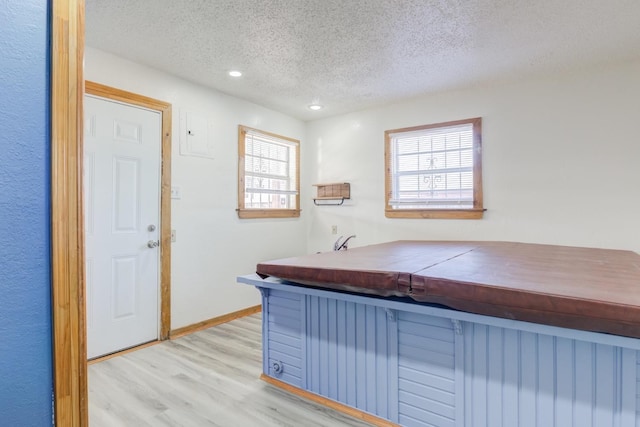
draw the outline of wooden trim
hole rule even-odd
[[[476,118],[471,121],[473,125],[473,132],[474,150],[473,154],[474,158],[473,162],[474,164],[474,209],[483,209],[483,198],[482,175],[482,118]]]
[[[139,350],[161,343],[163,341],[157,340],[149,342],[122,350],[103,356],[92,359],[87,362],[87,365],[92,365],[104,361],[120,356]]]
[[[52,227],[51,241],[52,261],[52,288],[53,364],[54,422],[56,426],[73,427],[88,426],[85,306],[84,283],[84,234],[82,192],[83,81],[84,29],[84,0],[52,0],[51,71],[51,205]]]
[[[399,425],[387,420],[335,401],[308,391],[301,389],[269,376],[263,373],[260,377],[260,379],[274,386],[282,389],[292,394],[337,411],[352,417],[379,427],[400,427]]]
[[[390,131],[385,131],[384,138],[384,151],[385,173],[385,216],[389,217],[388,216],[389,206],[389,202],[393,196],[392,177],[392,166],[391,140]]]
[[[385,216],[388,218],[414,218],[418,219],[422,218],[435,219],[482,219],[485,209],[421,209],[385,209]]]
[[[105,98],[154,110],[169,113],[171,112],[171,104],[166,102],[116,88],[90,81],[85,81],[85,93]]]
[[[441,219],[482,219],[484,214],[483,201],[482,178],[482,118],[475,118],[418,126],[410,127],[385,131],[385,149],[384,153],[385,165],[385,217],[390,218],[418,218]],[[474,149],[473,153],[474,191],[473,208],[465,209],[442,209],[432,208],[416,209],[392,209],[389,203],[393,195],[392,174],[392,155],[391,148],[392,136],[399,133],[410,132],[442,127],[454,126],[463,124],[472,124]]]
[[[447,127],[460,125],[467,124],[473,124],[474,126],[482,119],[478,117],[479,118],[474,118],[458,120],[438,123],[408,127],[390,130],[385,131],[385,134],[392,135],[392,134],[410,132],[423,130],[437,128]]]
[[[160,340],[165,340],[169,338],[170,328],[171,254],[171,156],[172,134],[172,108],[171,104],[155,99],[89,81],[85,81],[85,93],[116,101],[161,112],[162,122],[161,171],[161,187],[160,266],[161,270],[160,285]]]
[[[170,334],[171,339],[175,339],[198,331],[229,322],[236,319],[259,313],[262,311],[261,305],[256,305],[220,316],[203,321],[190,325],[173,330]]]
[[[245,144],[246,130],[244,126],[238,124],[238,184],[237,191],[238,203],[238,207],[237,211],[240,218],[241,218],[240,213],[245,210],[245,205],[244,201],[245,193],[244,195],[245,183]]]
[[[242,130],[245,134],[248,132],[252,132],[262,134],[266,136],[271,137],[277,139],[285,140],[299,145],[300,141],[294,138],[288,137],[254,128],[243,125],[239,125],[239,130]]]
[[[301,210],[297,209],[237,209],[238,217],[244,219],[267,218],[287,218],[300,217]],[[298,202],[299,204],[299,197]]]
[[[293,138],[283,136],[248,127],[243,125],[238,125],[238,185],[237,189],[238,197],[238,207],[236,210],[239,218],[244,219],[269,218],[291,218],[300,217],[300,141]],[[245,141],[247,132],[253,132],[274,138],[292,142],[297,147],[296,152],[296,188],[297,194],[295,200],[296,207],[292,209],[253,209],[245,208]]]
[[[300,141],[296,140],[292,140],[296,142],[297,149],[296,152],[296,189],[297,193],[296,200],[296,207],[295,209],[296,213],[295,217],[299,217],[301,212],[300,203],[301,196],[300,191],[300,172],[301,168],[300,159]]]
[[[171,326],[171,249],[172,245],[171,236],[171,188],[172,146],[172,108],[170,104],[168,107],[162,110],[162,135],[161,176],[161,226],[160,235],[161,243],[160,247],[161,255],[161,318],[160,339],[165,340],[169,338]]]

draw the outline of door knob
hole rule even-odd
[[[159,246],[159,241],[149,240],[147,244],[148,247],[151,248],[155,248]]]

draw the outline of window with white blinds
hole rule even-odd
[[[482,218],[481,159],[481,118],[386,131],[386,211],[388,217],[466,218]]]
[[[286,217],[299,216],[299,141],[294,139],[265,132],[239,125],[239,204],[238,211],[240,217],[245,218]]]

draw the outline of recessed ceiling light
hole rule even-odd
[[[307,107],[310,109],[316,111],[323,109],[323,106],[319,104],[312,104]]]
[[[242,72],[235,70],[229,71],[229,76],[234,77],[238,77],[242,76]]]

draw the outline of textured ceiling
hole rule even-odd
[[[312,0],[86,0],[86,44],[91,46],[305,120],[309,120],[394,102],[424,94],[535,74],[559,72],[600,63],[640,58],[640,1],[634,0]],[[322,111],[313,112],[305,108],[314,101],[326,106]],[[231,69],[241,70],[245,76],[234,80],[226,74]]]

